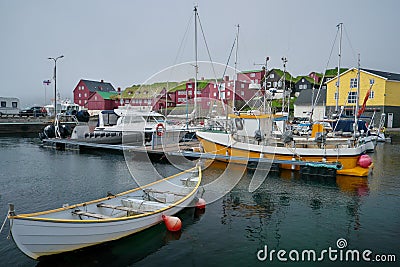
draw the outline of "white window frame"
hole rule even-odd
[[[351,104],[355,104],[357,99],[357,92],[353,91],[350,91],[348,92],[347,103]]]
[[[370,99],[373,99],[374,97],[374,92],[375,91],[371,90],[369,96]]]
[[[357,88],[358,86],[358,79],[356,78],[351,78],[350,81],[350,88]]]

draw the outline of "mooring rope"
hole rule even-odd
[[[8,212],[3,223],[0,229],[0,235],[5,225],[8,218]]]

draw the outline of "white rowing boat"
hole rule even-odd
[[[36,259],[40,257],[74,250],[118,239],[135,233],[160,223],[163,215],[174,215],[184,208],[189,206],[197,198],[197,194],[201,180],[201,167],[195,167],[177,174],[131,190],[104,198],[51,210],[28,214],[15,214],[14,205],[10,204],[9,215],[12,236],[19,249],[31,258]]]

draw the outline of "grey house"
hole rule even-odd
[[[324,119],[326,111],[325,103],[326,99],[326,89],[320,89],[322,90],[314,89],[302,89],[299,95],[294,104],[294,117],[309,117],[312,109],[312,104],[318,96],[318,100],[314,109],[312,118],[315,122],[315,120],[320,120]],[[317,95],[319,91],[319,96]]]

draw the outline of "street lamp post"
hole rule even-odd
[[[47,59],[55,61],[54,62],[54,73],[53,77],[54,81],[54,115],[56,119],[57,109],[57,104],[56,100],[57,96],[57,88],[56,83],[57,85],[56,74],[56,66],[57,60],[64,57],[63,55],[62,55],[55,58],[50,57]]]

